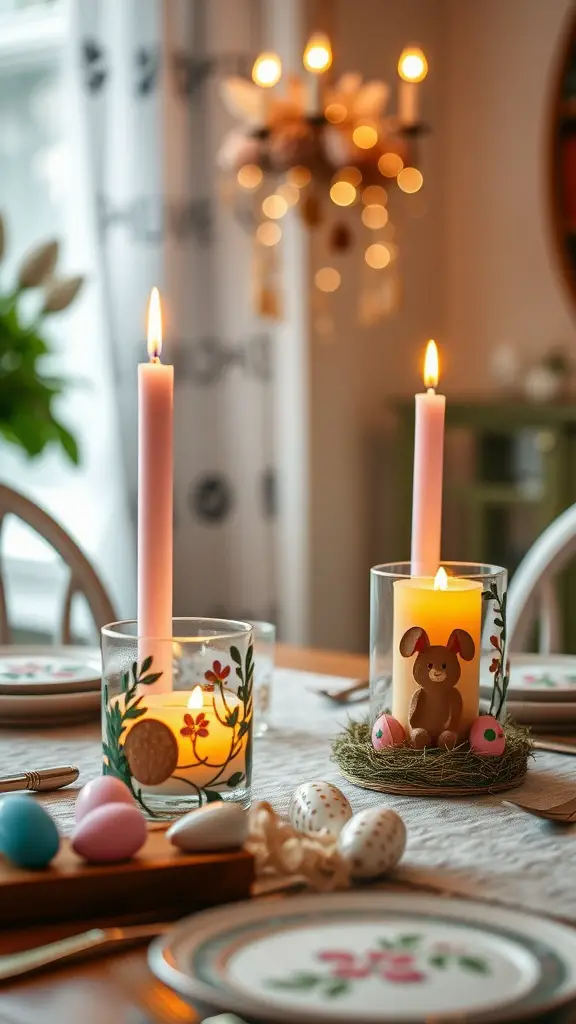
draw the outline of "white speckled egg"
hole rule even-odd
[[[289,813],[291,824],[299,831],[318,831],[325,830],[334,836],[338,836],[346,822],[352,817],[352,809],[349,802],[342,792],[334,785],[324,781],[313,781],[299,786],[293,794],[290,804]]]
[[[376,878],[392,870],[400,861],[406,845],[406,829],[403,821],[395,811],[387,808],[372,808],[355,814],[343,827],[338,840],[338,849],[348,866],[352,878],[361,879]]]

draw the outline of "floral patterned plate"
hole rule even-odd
[[[474,902],[372,891],[298,897],[273,905],[268,902],[242,903],[204,912],[180,924],[150,946],[149,963],[158,978],[195,1004],[203,1014],[231,1011],[246,1019],[271,1024],[351,1024],[454,1022],[523,1021],[576,997],[576,932],[553,921]]]
[[[0,694],[22,695],[27,694],[53,694],[100,690],[101,678],[100,651],[96,648],[77,646],[0,646]]]
[[[516,701],[563,702],[576,702],[576,656],[561,655],[511,654],[511,674],[508,692],[508,700]],[[480,686],[480,693],[483,698],[489,698],[491,694],[491,682]],[[488,679],[487,675],[482,671],[481,678]]]

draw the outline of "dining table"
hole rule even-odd
[[[268,733],[255,741],[253,800],[268,800],[279,814],[287,814],[291,794],[300,782],[321,778],[340,786],[356,811],[383,803],[399,811],[407,827],[408,845],[399,870],[380,885],[398,891],[418,891],[472,898],[549,915],[576,927],[576,837],[570,828],[558,828],[507,803],[505,793],[466,799],[396,797],[361,789],[343,780],[331,756],[331,739],[353,717],[367,715],[367,702],[340,706],[319,693],[319,689],[344,687],[354,680],[368,678],[368,659],[365,655],[278,645],[272,695],[272,722]],[[202,1019],[151,975],[144,947],[87,960],[0,985],[0,1024],[143,1024],[151,1021],[193,1023]],[[49,729],[0,729],[0,775],[15,770],[16,765],[41,767],[59,758],[62,763],[78,763],[81,773],[77,783],[61,791],[40,795],[64,835],[72,829],[74,803],[79,787],[102,770],[98,723]],[[522,791],[556,791],[576,783],[576,760],[568,755],[537,751]],[[0,932],[0,955],[30,948],[86,930],[94,921]],[[256,898],[289,898],[283,894],[267,894]],[[562,1022],[576,1018],[565,1011]]]

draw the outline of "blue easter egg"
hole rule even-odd
[[[31,797],[20,795],[9,795],[0,800],[0,851],[13,863],[24,868],[43,868],[52,860],[58,850],[60,842],[59,836],[55,823],[46,810]]]

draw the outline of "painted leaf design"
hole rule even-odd
[[[329,998],[335,998],[347,993],[350,987],[349,982],[343,979],[338,979],[325,986],[324,991],[325,996]]]
[[[273,979],[268,982],[268,986],[280,989],[297,990],[309,990],[315,987],[323,979],[315,975],[304,972],[300,972],[286,979]]]
[[[236,646],[230,646],[230,655],[232,659],[237,665],[241,667],[242,663],[240,653]]]
[[[244,778],[244,773],[238,771],[231,776],[226,782],[226,785],[230,788],[234,788],[240,784]]]
[[[144,659],[141,665],[141,670],[140,668],[141,674],[146,673],[150,668],[153,662],[153,656],[149,656]]]
[[[484,974],[489,973],[486,962],[480,958],[468,955],[464,956],[459,956],[459,962],[460,966],[465,969],[475,973]]]
[[[206,801],[209,803],[213,802],[222,801],[223,797],[218,792],[209,790],[205,790],[204,793],[205,793]]]

